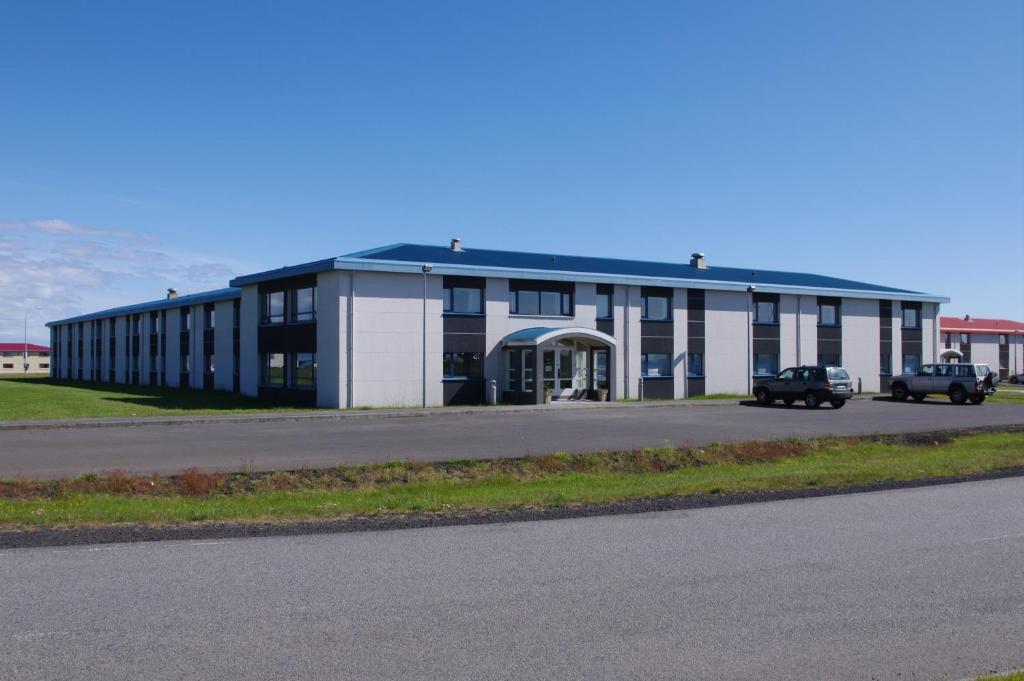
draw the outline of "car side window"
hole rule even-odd
[[[803,381],[807,381],[809,378],[809,371],[806,369],[800,369],[795,373],[796,380]]]
[[[786,369],[779,374],[778,377],[779,380],[793,380],[795,372],[794,369]]]
[[[935,365],[923,365],[916,374],[919,376],[933,376],[935,372]]]
[[[952,375],[952,367],[949,365],[938,365],[935,369],[935,375],[941,377],[948,377]]]

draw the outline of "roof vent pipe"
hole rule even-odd
[[[707,269],[707,262],[704,253],[696,252],[691,255],[690,266],[700,269]]]
[[[178,294],[176,288],[168,288],[167,291],[167,297],[166,295],[167,300],[171,300],[177,298]]]
[[[964,321],[970,322],[971,320],[971,316],[968,314],[967,313],[964,317]]]
[[[456,237],[451,239],[450,248],[454,252],[462,252],[462,247],[460,238]]]

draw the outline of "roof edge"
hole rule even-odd
[[[241,297],[241,289],[233,288],[226,288],[180,296],[169,299],[162,299],[113,308],[53,321],[45,322],[47,327],[119,316],[205,303],[237,299]]]

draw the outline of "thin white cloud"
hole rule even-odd
[[[0,342],[21,340],[24,315],[29,313],[30,341],[47,343],[48,332],[43,326],[44,322],[98,310],[159,298],[167,287],[173,287],[184,293],[223,287],[234,275],[254,269],[246,265],[199,252],[163,247],[155,237],[139,231],[90,227],[59,219],[16,222],[0,220],[0,298],[8,302],[0,308]]]

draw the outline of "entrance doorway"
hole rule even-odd
[[[613,395],[614,355],[615,338],[596,330],[577,327],[555,329],[542,327],[532,327],[510,333],[502,340],[502,401],[508,403],[523,403],[542,404],[546,398],[554,400],[569,400],[606,399]]]
[[[544,350],[542,369],[545,389],[550,390],[553,399],[584,399],[588,397],[591,386],[590,380],[591,352],[595,354],[595,374],[593,378],[597,379],[598,362],[600,361],[603,382],[607,383],[607,350],[594,350],[590,344],[571,340],[557,341],[554,347]],[[596,359],[600,352],[601,360]]]

